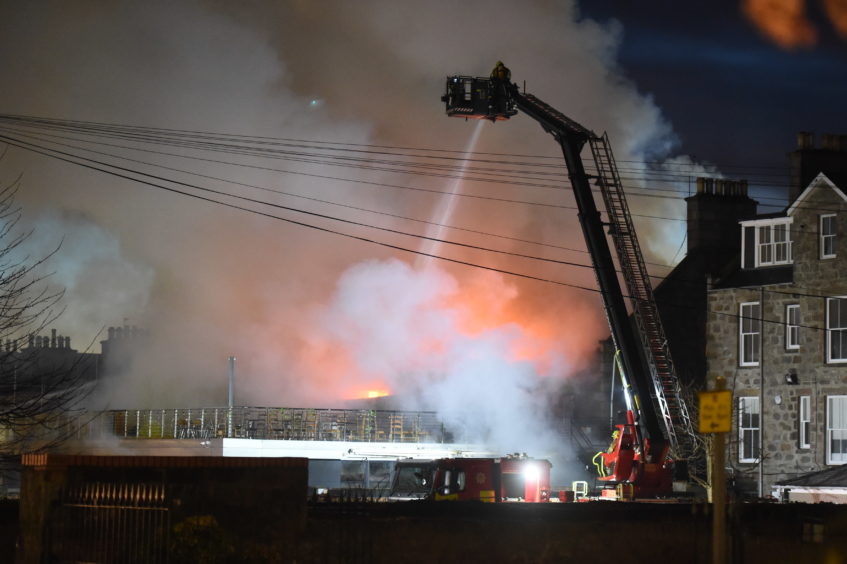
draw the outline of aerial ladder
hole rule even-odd
[[[507,120],[521,111],[538,122],[545,131],[551,134],[561,147],[578,208],[579,220],[594,269],[617,353],[616,358],[627,402],[627,423],[617,426],[608,452],[598,453],[601,480],[614,484],[622,497],[653,497],[671,494],[674,459],[684,459],[692,453],[694,442],[693,428],[679,385],[647,271],[607,135],[598,135],[512,83],[509,71],[499,61],[490,77],[448,76],[443,100],[447,116],[498,121]],[[609,230],[632,309],[635,326],[631,322],[605,230]],[[580,154],[587,143],[595,166],[595,174],[588,175]],[[599,188],[608,222],[603,222],[592,192],[591,181]]]

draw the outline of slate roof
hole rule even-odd
[[[768,267],[752,269],[742,269],[738,268],[725,277],[717,281],[713,284],[713,288],[717,289],[751,287],[780,284],[789,284],[793,282],[793,264],[772,267]]]
[[[843,465],[817,472],[778,482],[774,485],[781,486],[810,487],[847,487],[847,465]]]

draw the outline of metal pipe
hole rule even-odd
[[[765,404],[765,390],[764,345],[765,337],[764,314],[765,305],[764,298],[764,287],[760,287],[760,310],[759,329],[760,333],[759,354],[760,382],[759,429],[759,439],[758,492],[758,496],[761,500],[764,496],[764,467],[765,459],[764,446],[765,416],[764,418]]]
[[[228,358],[229,362],[228,391],[228,401],[227,405],[230,409],[234,407],[234,389],[235,369],[235,365],[236,357],[231,356]]]
[[[229,360],[228,396],[228,400],[227,407],[228,405],[227,422],[227,432],[226,436],[229,438],[232,437],[233,423],[234,391],[235,365],[236,357],[230,355]]]

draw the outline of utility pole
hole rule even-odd
[[[726,379],[718,375],[713,391],[699,392],[699,433],[713,435],[711,458],[711,476],[710,487],[713,519],[712,528],[712,564],[726,564],[727,560],[726,507],[725,451],[726,442],[725,435],[731,430],[732,392],[726,389]]]

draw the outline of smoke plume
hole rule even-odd
[[[0,165],[7,178],[26,173],[20,202],[46,235],[65,238],[55,280],[72,288],[61,331],[85,343],[104,325],[118,325],[123,318],[152,332],[150,345],[134,357],[131,370],[105,390],[100,404],[110,407],[221,405],[226,399],[227,356],[238,357],[237,404],[332,406],[371,390],[389,391],[411,408],[438,409],[448,420],[461,422],[474,436],[510,449],[551,425],[545,418],[547,399],[569,375],[589,365],[598,341],[608,333],[596,293],[577,288],[594,286],[592,270],[441,245],[439,255],[565,283],[557,285],[446,263],[416,265],[413,255],[189,199],[13,150]],[[8,88],[0,90],[0,105],[7,113],[344,143],[465,150],[476,125],[445,118],[439,99],[446,74],[485,74],[501,58],[532,93],[598,132],[608,131],[618,160],[637,168],[667,157],[677,140],[659,108],[622,75],[616,61],[622,28],[581,18],[573,1],[503,2],[249,2],[170,2],[15,3],[0,25],[0,68]],[[449,224],[510,239],[448,230],[444,237],[509,251],[588,264],[575,211],[559,208],[457,198]],[[358,180],[448,191],[444,179],[328,167],[297,170],[345,178],[349,182],[228,167],[220,162],[192,165],[198,172],[427,221],[442,207],[438,197],[352,182]],[[558,156],[553,140],[530,119],[520,116],[506,123],[482,124],[476,152]],[[458,191],[556,205],[574,205],[563,176],[560,189],[518,187],[467,181]],[[637,217],[637,227],[650,260],[668,261],[679,248],[683,224]],[[265,199],[398,229],[425,231],[407,220],[339,209],[265,193]],[[643,197],[630,204],[641,215],[683,217],[680,200]],[[350,228],[350,232],[417,249],[418,241]],[[257,197],[256,192],[226,184],[228,190]],[[186,166],[180,159],[162,157],[162,164]],[[529,244],[518,240],[578,249],[574,251]],[[345,231],[325,220],[319,225]]]

